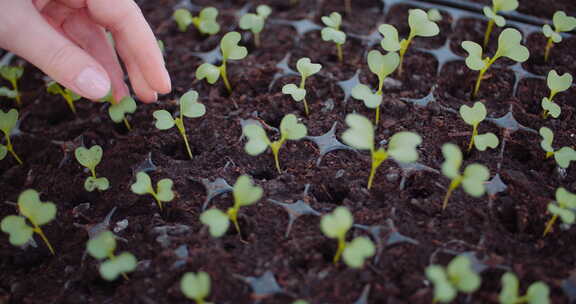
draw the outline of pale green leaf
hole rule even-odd
[[[480,287],[481,279],[477,273],[471,268],[471,263],[468,257],[463,255],[459,255],[452,260],[447,267],[447,274],[449,279],[455,286],[459,290],[465,293],[471,293],[475,291]]]
[[[96,259],[105,259],[109,257],[114,251],[116,247],[116,239],[113,233],[107,230],[105,230],[89,240],[87,244],[87,250],[90,255]]]
[[[342,135],[342,140],[348,145],[358,149],[365,150],[373,150],[374,146],[374,128],[370,120],[363,116],[358,114],[348,114],[345,119],[347,124],[349,127]]]
[[[306,90],[298,87],[294,84],[287,84],[283,86],[282,91],[283,94],[289,94],[296,101],[301,101],[305,99],[306,94]]]
[[[387,151],[389,155],[397,161],[405,163],[409,163],[417,161],[418,155],[417,146],[421,144],[422,140],[421,136],[417,134],[412,132],[403,131],[395,134],[390,138]]]
[[[493,0],[492,2],[495,9],[499,11],[512,11],[517,9],[519,5],[518,0]]]
[[[266,5],[258,5],[258,7],[256,9],[257,14],[262,17],[265,18],[266,18],[272,13],[272,9],[270,6]]]
[[[200,80],[201,80],[206,78],[207,82],[211,84],[213,84],[217,82],[220,76],[220,69],[216,66],[212,64],[208,63],[204,63],[198,67],[195,73],[195,77]]]
[[[184,274],[182,278],[180,283],[180,287],[182,292],[188,299],[197,301],[201,301],[209,295],[211,287],[211,282],[210,277],[207,272],[199,271],[198,273],[194,273],[190,272]]]
[[[24,191],[19,195],[18,202],[19,211],[23,216],[27,217],[30,221],[39,226],[43,225],[51,221],[55,218],[57,210],[55,205],[51,202],[41,202],[38,192],[32,189],[29,189]]]
[[[468,52],[468,56],[466,58],[465,62],[468,68],[472,70],[477,70],[475,71],[481,70],[486,67],[486,62],[483,60],[482,55],[483,51],[481,46],[475,42],[469,41],[463,41],[461,44],[462,48],[463,48]]]
[[[173,185],[173,181],[171,179],[165,178],[167,179],[162,179],[158,182],[157,187],[158,187],[157,196],[158,200],[162,202],[169,202],[173,200],[175,196],[174,192],[172,190]]]
[[[335,12],[333,12],[328,16],[322,16],[321,20],[327,27],[332,28],[338,30],[342,23],[342,17],[339,13]]]
[[[547,84],[549,88],[552,92],[562,92],[567,90],[572,86],[573,78],[571,74],[570,73],[566,73],[560,76],[556,71],[557,70],[552,70],[548,73],[547,80]]]
[[[136,180],[134,184],[131,185],[131,191],[136,194],[141,195],[150,193],[152,190],[152,185],[151,180],[148,174],[144,172],[138,172],[136,176]]]
[[[331,41],[337,44],[341,45],[345,43],[346,41],[346,34],[342,31],[338,30],[328,27],[321,29],[321,36],[324,41]]]
[[[233,193],[235,205],[241,206],[245,206],[253,204],[259,200],[260,200],[263,195],[263,189],[259,186],[254,184],[249,176],[245,175],[241,175],[237,180],[233,187]]]
[[[13,215],[9,215],[2,219],[0,225],[0,229],[5,233],[9,234],[9,241],[12,245],[19,246],[26,244],[32,237],[33,233],[33,228],[27,225],[24,217]]]
[[[439,10],[434,8],[427,11],[427,15],[429,20],[434,22],[438,22],[442,20],[443,18]]]
[[[111,281],[115,280],[120,274],[125,273],[131,272],[135,270],[137,265],[137,261],[135,257],[131,253],[127,252],[123,252],[114,258],[102,263],[100,267],[100,273],[102,277],[106,280]]]
[[[515,304],[518,302],[519,294],[518,295],[519,283],[517,278],[512,272],[506,272],[501,278],[502,289],[499,295],[499,300],[500,304]]]
[[[5,111],[0,110],[0,129],[4,134],[9,136],[11,134],[11,130],[16,126],[18,119],[18,111],[15,109],[11,109],[7,112],[3,112]]]
[[[375,253],[375,247],[373,243],[369,238],[363,237],[358,237],[354,239],[354,240],[347,244],[342,254],[342,258],[347,265],[352,268],[362,268],[366,259],[373,256]]]
[[[349,210],[345,207],[340,207],[336,208],[333,212],[322,216],[320,225],[322,231],[327,237],[332,238],[339,238],[344,237],[348,230],[352,227],[353,221],[352,215]]]
[[[0,97],[4,97],[12,99],[14,99],[18,96],[18,92],[14,90],[12,90],[6,87],[0,87]]]
[[[84,187],[88,192],[91,192],[95,190],[104,191],[108,190],[110,185],[109,181],[106,177],[95,178],[91,176],[85,180]]]
[[[479,164],[471,164],[466,167],[463,174],[462,186],[465,191],[470,195],[474,197],[478,197],[482,196],[485,192],[485,182],[489,179],[490,175],[488,168],[486,166]]]
[[[541,127],[539,131],[540,136],[541,134],[542,139],[540,143],[541,146],[544,151],[549,152],[554,152],[554,150],[551,146],[554,138],[554,134],[553,134],[552,130],[546,127]]]
[[[410,36],[413,37],[417,36],[426,37],[430,37],[438,35],[440,31],[439,26],[428,18],[428,14],[422,9],[409,9],[409,16],[408,20],[411,31]]]
[[[383,35],[383,39],[381,41],[381,47],[385,50],[389,52],[395,52],[400,50],[401,46],[397,29],[393,26],[389,24],[383,24],[378,27],[378,31]]]
[[[270,142],[263,128],[260,125],[253,124],[243,127],[243,134],[249,139],[245,146],[245,151],[250,155],[255,156],[260,154],[264,152],[268,146],[269,146]]]
[[[499,145],[499,141],[498,137],[494,134],[490,132],[489,133],[481,134],[474,136],[474,145],[478,151],[484,151],[488,148],[490,148],[494,149]]]
[[[15,81],[22,77],[24,69],[22,67],[16,66],[12,66],[2,65],[4,66],[0,66],[0,75],[5,79],[11,81]]]
[[[539,281],[534,283],[528,288],[526,296],[529,304],[550,304],[550,295],[549,297],[550,292],[549,287],[543,282]]]
[[[126,96],[117,104],[113,104],[108,108],[109,114],[112,120],[116,123],[122,122],[126,114],[130,114],[135,112],[137,108],[136,103],[132,97]]]
[[[560,204],[569,208],[576,209],[576,194],[574,194],[568,191],[564,188],[563,187],[559,187],[555,193],[556,201]]]
[[[1,144],[0,145],[0,160],[2,160],[6,157],[8,152],[7,147]]]
[[[280,126],[281,133],[286,139],[293,140],[299,140],[307,135],[307,129],[305,125],[301,123],[299,123],[297,117],[293,114],[287,114],[282,120]]]
[[[371,108],[375,108],[379,107],[382,102],[382,96],[378,94],[373,93],[371,89],[367,85],[359,84],[353,88],[351,93],[352,97],[363,101],[366,107]]]
[[[456,290],[448,280],[445,270],[441,266],[437,265],[431,265],[426,268],[425,272],[427,277],[434,285],[434,299],[440,302],[445,303],[451,302],[455,298],[457,294]]]
[[[553,23],[557,32],[568,32],[574,30],[576,27],[576,19],[575,17],[567,16],[565,12],[563,11],[557,11],[553,16]]]
[[[75,156],[77,161],[83,166],[91,170],[95,170],[96,167],[101,161],[103,153],[102,147],[98,145],[95,145],[88,149],[84,147],[79,147],[75,149]]]
[[[476,126],[486,118],[487,112],[486,108],[482,102],[475,102],[472,108],[466,105],[462,105],[459,110],[460,115],[464,121],[468,124],[472,126]]]
[[[447,143],[442,146],[442,153],[445,159],[442,165],[441,171],[447,178],[454,179],[460,176],[460,166],[461,168],[463,158],[462,153],[459,147],[451,143]]]
[[[302,76],[302,77],[306,78],[315,74],[319,72],[322,68],[321,64],[316,64],[311,62],[310,58],[304,57],[305,58],[300,58],[297,62],[297,69]]]
[[[190,118],[195,118],[203,116],[205,114],[206,110],[205,106],[197,101],[198,99],[198,93],[194,90],[190,90],[181,97],[179,101],[180,103],[180,109],[183,115],[184,116]]]
[[[557,118],[560,116],[561,112],[561,107],[557,104],[554,102],[549,100],[548,97],[543,97],[543,98],[541,102],[541,106],[544,110],[548,112],[551,117]]]
[[[576,217],[574,211],[564,208],[561,207],[552,203],[551,202],[548,206],[547,210],[552,214],[560,217],[563,223],[572,225],[575,221]]]
[[[203,212],[200,217],[200,222],[209,227],[210,235],[216,238],[220,237],[224,235],[228,229],[230,223],[228,215],[216,208],[213,208]]]
[[[554,157],[557,163],[560,167],[565,169],[569,167],[570,166],[570,162],[575,161],[576,161],[576,151],[570,147],[563,147],[554,153]]]
[[[371,50],[368,55],[368,63],[370,71],[378,76],[380,81],[382,81],[388,76],[394,72],[398,67],[400,62],[400,58],[397,52],[391,52],[383,56],[378,50]]]
[[[175,126],[175,122],[172,116],[168,111],[164,110],[157,110],[153,112],[153,116],[156,120],[155,125],[156,128],[160,130],[166,130],[171,128]]]
[[[255,14],[250,13],[243,15],[240,20],[239,23],[240,28],[244,30],[249,30],[253,32],[254,33],[260,33],[263,29],[265,21],[265,18]]]
[[[218,10],[213,7],[207,7],[202,9],[198,17],[199,21],[197,26],[199,31],[204,34],[214,35],[220,31],[220,26],[217,22],[216,19],[218,15]]]
[[[177,24],[179,29],[181,32],[185,32],[190,24],[192,24],[192,15],[189,10],[188,10],[184,8],[180,8],[180,9],[175,10],[173,14],[173,18]]]
[[[521,46],[522,38],[522,34],[517,30],[513,28],[507,28],[502,31],[499,37],[498,42],[498,49],[494,57],[497,58],[503,56],[518,62],[523,62],[528,59],[530,54],[528,48],[522,45]]]
[[[240,33],[236,32],[230,32],[223,36],[220,44],[222,55],[224,60],[238,60],[242,59],[246,57],[248,53],[246,47],[240,46],[239,47],[238,43],[241,39]]]
[[[550,25],[546,24],[542,27],[542,31],[545,37],[550,38],[551,38],[554,43],[558,43],[562,41],[562,36],[555,32]]]

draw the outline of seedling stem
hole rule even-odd
[[[131,131],[132,129],[130,124],[126,118],[123,119],[124,124],[128,131]]]
[[[33,231],[39,235],[47,246],[50,251],[53,254],[51,255],[55,255],[55,251],[54,249],[45,235],[42,230],[35,222],[30,219],[29,219],[30,221],[33,225],[34,226]]]
[[[338,59],[341,64],[343,61],[343,55],[342,46],[340,44],[336,44],[337,52]]]
[[[549,57],[550,52],[554,44],[554,43],[552,39],[553,38],[549,38],[546,45],[545,50],[544,59],[545,57],[545,62],[547,62]]]
[[[225,59],[222,63],[222,64],[220,67],[221,74],[226,88],[227,88],[229,94],[233,93],[232,92],[232,88],[230,84],[227,75],[226,63]]]
[[[478,92],[480,87],[480,85],[485,73],[489,68],[495,61],[499,57],[494,56],[494,58],[491,58],[483,69],[480,70],[475,86],[472,98],[476,98]]]
[[[447,206],[448,202],[451,196],[453,191],[458,188],[458,187],[462,181],[463,177],[461,176],[452,180],[452,181],[446,194],[443,202],[442,209],[443,211]]]
[[[305,113],[308,117],[309,115],[309,110],[306,99],[305,97],[303,100],[305,111]],[[304,76],[302,76],[300,84],[300,89],[305,89],[305,85],[306,77]]]
[[[373,150],[371,151],[373,162],[372,160],[371,166],[371,170],[368,182],[367,190],[371,189],[375,175],[376,172],[379,167],[382,163],[382,162],[388,158],[388,155],[384,149],[382,148],[379,149],[375,151]]]
[[[551,230],[555,223],[558,217],[558,215],[554,215],[547,223],[545,229],[543,233],[543,237],[547,235]]]
[[[473,125],[473,133],[467,150],[469,154],[470,150],[471,151],[474,144],[474,137],[478,135],[477,126],[478,125]]]
[[[403,43],[401,43],[401,48],[399,52],[400,58],[400,60],[398,68],[398,75],[401,76],[403,71],[403,61],[405,53],[406,53],[411,42],[415,36],[411,33],[408,38],[407,40],[403,41]],[[381,89],[378,91],[381,92]],[[383,81],[382,84],[383,86]]]
[[[16,102],[18,107],[21,107],[21,95],[19,90],[18,87],[17,79],[11,79],[9,80],[13,87],[15,92],[16,92],[16,98],[15,96]]]
[[[494,27],[495,21],[492,19],[490,19],[486,30],[483,44],[483,48],[486,49],[491,35],[492,29],[493,31],[493,25]]]
[[[333,263],[336,265],[339,261],[342,254],[346,246],[345,235],[345,234],[340,237],[338,237],[338,246],[337,251],[333,259]]]
[[[13,146],[11,142],[11,140],[8,134],[5,134],[6,144],[7,144],[6,147],[7,149],[20,165],[24,164],[23,163],[23,162],[16,153],[13,148]]]

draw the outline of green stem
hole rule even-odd
[[[33,231],[39,235],[42,239],[52,254],[53,255],[55,255],[55,251],[54,249],[45,235],[40,227],[33,222],[32,221],[33,227],[34,225]]]
[[[554,154],[554,152],[546,152],[546,154],[545,158],[547,159],[553,156]]]
[[[478,134],[477,129],[477,124],[473,125],[473,131],[470,142],[467,149],[468,153],[471,151],[474,144],[474,137]]]
[[[16,93],[16,97],[15,99],[18,107],[21,107],[22,103],[21,100],[21,96],[19,91],[18,84],[16,79],[10,81]]]
[[[346,246],[345,238],[345,234],[344,236],[338,238],[338,246],[337,251],[333,259],[333,263],[336,264],[338,263],[343,252]]]
[[[163,203],[162,203],[153,189],[149,189],[149,194],[151,194],[154,198],[156,202],[159,207],[160,210],[163,211]]]
[[[555,215],[547,222],[546,227],[543,233],[543,237],[544,237],[550,232],[558,217],[558,215]]]
[[[237,232],[240,236],[241,239],[242,237],[241,232],[237,218],[238,210],[236,207],[236,205],[228,210],[228,215],[230,219],[233,223],[235,227]]]
[[[554,43],[552,39],[553,38],[549,38],[546,45],[545,50],[544,57],[546,62],[548,61],[550,52],[554,44]]]
[[[184,141],[187,151],[188,154],[191,160],[193,157],[189,143],[186,132],[183,122],[182,118],[178,118],[176,122],[176,125]]]
[[[442,206],[442,210],[445,210],[447,206],[449,200],[451,196],[453,191],[458,187],[461,182],[462,178],[460,177],[456,177],[458,178],[453,179],[445,196]]]
[[[403,44],[399,52],[400,58],[398,69],[398,75],[401,76],[403,72],[403,64],[404,56],[408,49],[410,45],[413,38],[414,37],[409,37],[404,45]]]
[[[74,103],[74,101],[67,95],[63,95],[68,105],[71,110],[75,115],[77,114],[76,109]]]
[[[128,131],[131,131],[132,129],[130,124],[126,118],[126,116],[123,120],[124,124]]]
[[[381,149],[375,152],[372,148],[371,157],[372,161],[371,162],[371,169],[368,181],[368,184],[367,189],[370,190],[372,186],[375,175],[375,174],[377,170],[384,160],[386,160],[388,156],[386,152],[385,152]]]
[[[226,61],[224,60],[221,65],[220,68],[223,80],[226,88],[229,94],[232,94],[232,88],[229,82],[227,75]]]
[[[6,144],[7,149],[16,160],[21,166],[23,163],[23,162],[14,150],[11,140],[8,134],[5,134],[5,137],[7,145]]]
[[[109,260],[115,260],[116,258],[116,256],[112,253],[114,252],[110,252],[108,255]],[[121,275],[122,275],[124,279],[128,281],[129,279],[129,278],[126,273],[122,272]]]
[[[280,140],[273,142],[270,145],[271,149],[273,153],[274,158],[276,167],[279,174],[282,174],[282,171],[280,167],[279,158],[279,151],[285,141],[285,138],[281,136]]]
[[[495,23],[494,20],[490,19],[485,33],[483,45],[483,49],[486,49],[487,46],[491,35],[491,33],[493,29],[494,23]]]
[[[342,46],[340,44],[336,44],[337,52],[338,59],[341,64],[343,61],[343,55]]]
[[[376,109],[375,125],[376,130],[378,127],[380,116],[380,104]]]
[[[305,111],[306,116],[310,115],[309,114],[309,110],[307,102],[305,97],[303,100]],[[301,80],[299,88],[305,90],[305,85],[306,77],[302,77]]]

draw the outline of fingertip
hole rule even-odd
[[[158,93],[156,92],[150,91],[152,92],[149,92],[137,94],[139,100],[142,102],[147,104],[156,102],[158,98]]]

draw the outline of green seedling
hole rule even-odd
[[[439,10],[434,8],[427,11],[427,15],[429,20],[434,22],[438,22],[442,21],[443,18]]]
[[[48,83],[46,88],[48,93],[56,95],[61,95],[66,101],[71,111],[75,114],[76,114],[76,108],[74,102],[82,98],[81,97],[81,96],[75,93],[67,88],[62,88],[57,82],[53,81],[52,81]]]
[[[548,73],[547,80],[547,84],[550,91],[550,95],[542,99],[541,105],[543,109],[542,115],[545,120],[549,115],[555,118],[559,117],[561,113],[561,109],[559,105],[554,102],[554,97],[559,93],[568,90],[572,85],[573,79],[572,74],[566,73],[561,76],[554,70],[552,70]]]
[[[498,41],[498,48],[495,54],[492,58],[488,57],[482,59],[483,53],[482,47],[476,43],[471,41],[464,41],[461,45],[468,53],[465,63],[471,70],[480,71],[475,85],[472,97],[475,98],[479,90],[481,82],[486,72],[496,60],[502,57],[506,57],[517,62],[525,62],[529,57],[529,51],[525,46],[521,45],[522,37],[521,33],[517,30],[512,28],[507,28],[500,33]]]
[[[102,278],[108,281],[114,281],[121,274],[127,281],[128,279],[126,274],[135,270],[137,265],[137,260],[130,252],[123,252],[118,255],[114,254],[116,247],[116,236],[111,232],[106,230],[106,231],[101,232],[96,236],[90,239],[87,243],[87,250],[90,255],[101,262],[99,269]]]
[[[502,27],[506,25],[506,21],[504,17],[498,15],[499,12],[504,11],[512,11],[516,10],[519,4],[517,0],[492,0],[492,7],[484,6],[483,11],[484,15],[489,19],[489,22],[485,34],[483,43],[483,47],[486,48],[488,44],[494,25],[495,23],[498,27]]]
[[[473,131],[469,145],[467,150],[469,153],[474,145],[479,151],[485,151],[489,147],[493,149],[497,147],[499,143],[498,137],[494,133],[478,134],[478,125],[486,118],[487,112],[485,107],[482,102],[475,102],[472,108],[466,105],[462,105],[459,110],[460,115],[465,122],[473,127]]]
[[[179,112],[179,116],[175,118],[167,110],[158,110],[153,112],[153,115],[156,120],[155,127],[160,130],[168,130],[175,126],[176,126],[180,134],[184,140],[187,151],[191,160],[193,157],[187,136],[183,118],[185,117],[192,118],[197,118],[203,116],[206,111],[205,106],[197,101],[198,99],[198,94],[195,90],[191,90],[182,96],[179,101],[180,110]]]
[[[327,26],[321,30],[321,36],[324,41],[331,41],[335,43],[337,50],[337,54],[339,62],[343,62],[343,57],[342,46],[346,41],[346,35],[343,31],[339,30],[342,23],[342,17],[338,12],[333,12],[328,16],[324,16],[321,18],[322,22]]]
[[[447,206],[450,197],[453,191],[461,185],[466,193],[474,197],[481,197],[485,192],[485,188],[484,183],[489,179],[490,175],[488,168],[480,164],[471,164],[466,167],[463,174],[460,173],[463,157],[462,153],[458,146],[450,143],[442,145],[442,153],[445,159],[441,171],[447,177],[451,179],[451,182],[443,202],[442,209],[444,210]]]
[[[174,192],[172,191],[173,183],[171,179],[166,178],[160,180],[157,184],[157,192],[153,187],[151,180],[148,174],[144,172],[138,172],[136,176],[136,180],[134,184],[131,185],[131,191],[136,194],[140,195],[144,195],[149,194],[153,196],[161,211],[162,209],[163,211],[164,203],[169,202],[173,200],[175,196]]]
[[[467,294],[472,293],[480,287],[481,281],[481,277],[472,269],[470,259],[463,255],[459,255],[450,262],[446,268],[439,265],[432,265],[425,268],[426,276],[434,285],[434,303],[438,302],[445,303],[453,301],[459,291]]]
[[[338,248],[332,262],[336,265],[339,261],[341,256],[346,264],[352,268],[362,268],[366,259],[373,256],[375,253],[375,247],[373,243],[369,238],[363,237],[356,237],[353,241],[346,243],[346,234],[353,224],[353,217],[349,210],[345,207],[337,207],[332,213],[324,215],[321,220],[320,226],[322,231],[327,237],[337,239],[338,241]]]
[[[40,226],[44,225],[50,222],[55,218],[57,210],[55,205],[51,202],[42,202],[37,191],[29,188],[20,194],[17,203],[20,215],[10,215],[5,217],[0,224],[1,230],[9,235],[9,241],[12,245],[21,246],[29,242],[33,235],[33,233],[37,233],[42,239],[52,254],[55,255],[55,252]],[[32,224],[31,227],[28,223]]]
[[[188,272],[184,274],[180,282],[180,287],[183,294],[189,299],[194,300],[198,304],[209,304],[204,300],[210,294],[211,284],[211,280],[209,274],[200,270],[198,273]]]
[[[547,223],[543,236],[546,236],[551,230],[559,216],[563,223],[569,225],[574,224],[576,216],[576,195],[568,191],[565,188],[561,187],[556,190],[555,198],[556,196],[556,203],[552,202],[548,204],[548,210],[553,216]]]
[[[555,43],[560,43],[562,40],[561,32],[570,32],[576,28],[576,18],[574,17],[567,16],[564,11],[557,11],[553,16],[553,21],[554,29],[548,24],[544,25],[542,29],[544,35],[548,38],[547,43],[545,49],[545,62],[548,62],[550,52]]]
[[[298,102],[303,100],[306,115],[309,115],[309,110],[306,98],[307,90],[306,92],[305,83],[307,78],[317,73],[321,70],[322,66],[321,64],[317,64],[311,63],[310,59],[306,57],[300,58],[297,62],[297,69],[301,76],[300,86],[296,86],[295,84],[287,84],[283,86],[282,91],[283,94],[289,94],[292,98],[294,100]]]
[[[244,127],[243,133],[248,139],[248,140],[245,146],[245,150],[249,155],[256,156],[264,152],[269,147],[271,148],[279,175],[282,173],[279,161],[279,150],[287,140],[299,140],[307,135],[307,129],[305,125],[301,123],[299,123],[297,117],[293,114],[287,114],[282,120],[280,126],[280,133],[281,131],[280,139],[272,142],[268,137],[264,129],[259,125],[255,124],[251,124]]]
[[[410,32],[408,38],[400,40],[397,29],[393,26],[389,24],[380,25],[378,29],[380,33],[384,36],[381,42],[381,47],[388,52],[399,52],[400,56],[398,72],[401,76],[403,70],[402,65],[405,54],[414,38],[418,36],[423,37],[432,37],[438,35],[440,31],[439,26],[429,18],[427,13],[421,9],[410,9],[408,21],[409,22]]]
[[[23,71],[24,71],[22,67],[13,66],[9,66],[3,65],[5,66],[0,66],[0,76],[11,83],[13,89],[11,90],[3,87],[3,96],[15,99],[18,107],[22,106],[21,105],[21,96],[18,85],[18,81],[23,75]]]
[[[540,144],[542,148],[546,153],[546,157],[547,159],[553,156],[558,166],[565,169],[569,167],[571,161],[576,161],[576,152],[573,148],[569,147],[563,147],[558,150],[554,150],[552,144],[554,137],[552,130],[546,127],[542,127],[539,131],[542,138],[542,140]]]
[[[24,164],[23,163],[19,156],[15,153],[11,140],[10,136],[17,123],[18,119],[18,112],[16,109],[12,109],[7,112],[0,111],[0,130],[4,133],[4,137],[7,145],[0,144],[0,160],[4,159],[8,152],[15,158],[20,165]]]
[[[264,27],[267,17],[271,14],[272,10],[268,5],[259,5],[256,9],[256,14],[249,13],[241,17],[239,24],[240,28],[244,30],[249,30],[253,33],[254,37],[254,42],[256,47],[260,47],[261,44],[260,39],[260,34]]]
[[[374,144],[374,128],[370,120],[359,114],[348,114],[346,117],[346,122],[349,127],[342,135],[343,141],[348,145],[361,150],[369,150],[371,154],[371,169],[367,189],[371,188],[376,171],[383,161],[391,157],[398,162],[407,163],[415,162],[418,158],[418,152],[416,147],[422,143],[422,138],[416,133],[404,131],[395,134],[388,140],[388,149],[380,148],[376,150]]]
[[[98,178],[96,174],[95,168],[100,162],[102,158],[103,151],[100,145],[96,145],[88,149],[84,147],[80,147],[76,148],[75,152],[75,156],[78,162],[83,166],[89,169],[91,174],[85,181],[84,186],[85,189],[90,192],[94,191],[96,189],[102,191],[108,190],[110,185],[107,178],[103,177]]]
[[[123,122],[125,126],[128,130],[132,129],[126,117],[127,114],[132,114],[137,110],[137,105],[135,101],[132,97],[128,96],[122,98],[120,102],[116,102],[111,92],[105,97],[100,101],[105,102],[111,103],[108,109],[109,116],[114,123],[119,123]]]
[[[225,213],[215,208],[210,209],[202,213],[200,217],[201,222],[209,227],[210,234],[216,238],[223,236],[228,229],[231,220],[240,236],[241,234],[238,222],[238,213],[241,207],[251,205],[260,200],[263,194],[263,189],[259,186],[254,184],[249,176],[245,175],[241,175],[237,180],[233,187],[234,205]]]
[[[222,62],[219,67],[209,63],[204,63],[197,68],[195,75],[200,80],[206,78],[207,82],[214,85],[221,76],[228,91],[231,95],[232,89],[227,76],[227,70],[226,68],[228,60],[240,60],[246,57],[248,53],[246,48],[237,44],[241,39],[241,35],[237,32],[228,32],[222,39],[220,45],[222,56]]]
[[[186,32],[189,26],[192,24],[197,28],[199,32],[205,35],[214,35],[220,31],[220,26],[217,22],[216,19],[218,15],[218,10],[213,7],[207,7],[202,9],[197,17],[193,17],[190,11],[184,8],[176,9],[173,15],[173,18],[177,24],[180,31],[182,32]]]
[[[543,282],[539,281],[534,283],[529,286],[525,295],[523,296],[519,296],[519,281],[515,274],[508,272],[501,277],[502,289],[498,298],[500,304],[519,304],[523,303],[536,304],[546,304],[550,303],[549,293],[550,293],[549,287]]]

